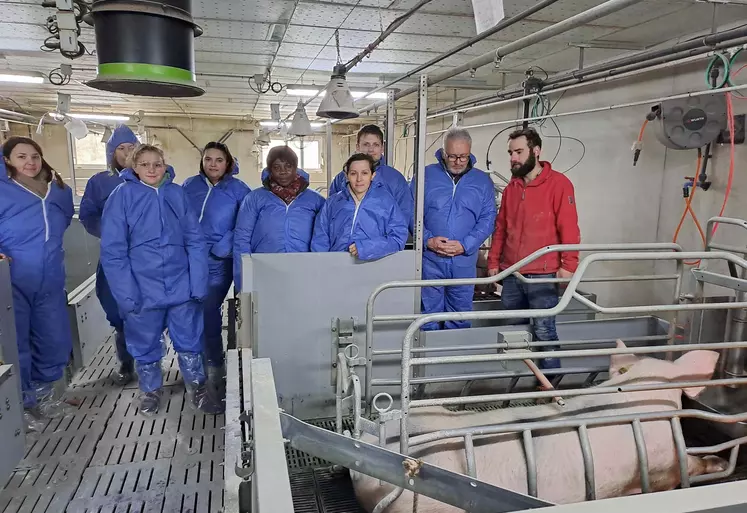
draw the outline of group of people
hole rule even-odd
[[[414,184],[383,160],[384,136],[380,128],[370,124],[359,131],[355,151],[330,186],[327,200],[310,188],[309,174],[298,168],[298,156],[286,145],[270,149],[260,188],[252,190],[238,178],[238,163],[224,143],[210,142],[204,148],[198,174],[187,179],[181,187],[174,183],[175,173],[159,148],[140,142],[126,125],[116,128],[106,146],[109,169],[90,178],[80,205],[80,220],[87,231],[102,241],[95,291],[114,331],[119,367],[113,378],[122,386],[137,377],[140,389],[139,408],[145,414],[158,412],[162,386],[161,364],[166,329],[174,346],[190,402],[196,408],[210,414],[222,412],[221,384],[225,376],[221,308],[232,283],[241,291],[241,254],[299,252],[346,252],[360,260],[375,260],[402,250],[414,226]],[[492,179],[475,165],[470,134],[460,127],[447,130],[435,164],[425,167],[423,279],[475,278],[479,248],[493,234],[488,260],[489,275],[496,275],[543,246],[562,243],[572,244],[580,241],[573,188],[569,180],[540,159],[542,140],[534,129],[517,130],[508,137],[512,176],[497,213]],[[51,416],[55,382],[61,379],[72,348],[65,287],[63,236],[73,217],[72,191],[44,159],[40,145],[28,138],[13,137],[3,145],[0,166],[0,256],[10,262],[24,408],[29,417]],[[508,309],[551,308],[558,302],[557,285],[524,283],[510,275],[503,280],[502,304]],[[422,313],[471,311],[473,286],[425,287],[422,292]],[[578,263],[577,251],[544,256],[521,270],[528,277],[571,277]],[[534,338],[549,342],[558,341],[553,318],[533,319]],[[423,326],[427,330],[469,327],[468,321]],[[540,362],[545,369],[560,366],[556,358]]]

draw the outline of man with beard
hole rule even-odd
[[[553,170],[550,163],[539,160],[542,144],[541,136],[533,129],[529,128],[515,131],[509,135],[509,146],[508,150],[513,178],[504,190],[488,257],[488,274],[493,276],[545,246],[558,244],[579,244],[580,236],[573,184],[566,176]],[[512,275],[503,280],[502,305],[507,310],[546,309],[555,307],[558,303],[558,286],[553,283],[525,284]],[[578,265],[578,252],[550,253],[521,268],[521,273],[529,279],[552,278],[571,278]],[[558,340],[554,316],[532,319],[532,329],[535,340],[553,342]],[[556,358],[546,358],[539,361],[541,369],[551,369],[560,368],[560,360]],[[558,350],[558,345],[547,345],[543,350]],[[519,323],[529,322],[522,319]]]
[[[443,147],[436,152],[437,163],[425,167],[425,198],[423,220],[425,245],[423,254],[422,279],[444,279],[475,278],[478,252],[482,244],[489,236],[495,222],[496,212],[493,183],[488,175],[475,167],[476,159],[471,152],[472,141],[469,132],[462,128],[455,127],[448,130],[444,136]],[[423,288],[421,296],[423,313],[472,311],[474,286],[429,287]],[[466,328],[470,326],[469,321],[448,321],[440,324],[430,323],[423,326],[423,330]],[[410,186],[415,187],[415,179]]]

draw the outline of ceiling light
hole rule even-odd
[[[366,95],[368,94],[363,91],[350,91],[354,99],[363,99],[363,98],[371,100],[384,100],[388,98],[387,92],[378,92]]]
[[[327,123],[317,122],[311,122],[310,125],[313,128],[321,128],[327,125],[325,124]]]
[[[6,74],[0,74],[0,82],[28,83],[35,84],[42,84],[44,81],[43,77],[39,76],[24,75]]]
[[[325,93],[325,91],[319,92],[319,89],[309,88],[298,88],[290,86],[286,88],[286,93],[293,96],[312,97],[319,93],[319,96],[323,96]]]
[[[271,120],[266,120],[268,121],[260,121],[260,126],[275,129],[279,129],[282,122],[275,121]]]
[[[303,101],[299,100],[292,122],[288,131],[289,135],[301,137],[312,135],[313,131],[304,107]]]
[[[120,121],[125,122],[129,120],[129,116],[113,115],[104,114],[86,113],[70,113],[69,116],[75,118],[84,120],[101,121]]]
[[[261,147],[265,147],[270,145],[271,141],[269,134],[263,131],[259,131],[261,132],[257,135],[255,142]]]
[[[349,119],[358,117],[359,115],[353,104],[353,98],[345,78],[346,69],[344,64],[335,66],[335,67],[329,83],[326,88],[327,92],[316,113],[319,117],[335,119]]]

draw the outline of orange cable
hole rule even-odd
[[[702,152],[699,150],[698,154],[696,172],[690,194],[686,200],[686,205],[678,225],[675,231],[673,239],[673,243],[677,242],[681,230],[688,213],[690,213],[703,241],[704,247],[706,242],[705,234],[699,221],[691,205],[697,189],[697,182],[700,171],[702,159]],[[696,266],[700,264],[700,260],[694,261],[684,261],[683,264],[691,266]]]

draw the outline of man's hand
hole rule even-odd
[[[12,262],[12,258],[7,256],[7,255],[0,253],[0,260],[9,260],[7,261]]]
[[[448,256],[452,257],[461,255],[465,252],[464,248],[460,242],[455,240],[451,240],[446,242],[444,246],[444,253]]]
[[[353,243],[348,248],[351,255],[357,258],[359,255],[358,256],[358,251],[356,247],[355,243]]]
[[[573,275],[575,273],[566,270],[562,268],[561,268],[556,272],[556,277],[560,279],[570,279]]]
[[[497,268],[495,269],[488,269],[487,274],[488,272],[488,276],[493,277],[491,276],[496,276],[501,271]]]
[[[446,248],[449,241],[447,238],[438,236],[437,237],[433,237],[428,240],[426,246],[432,251],[440,255],[445,256],[451,256],[446,253]]]

